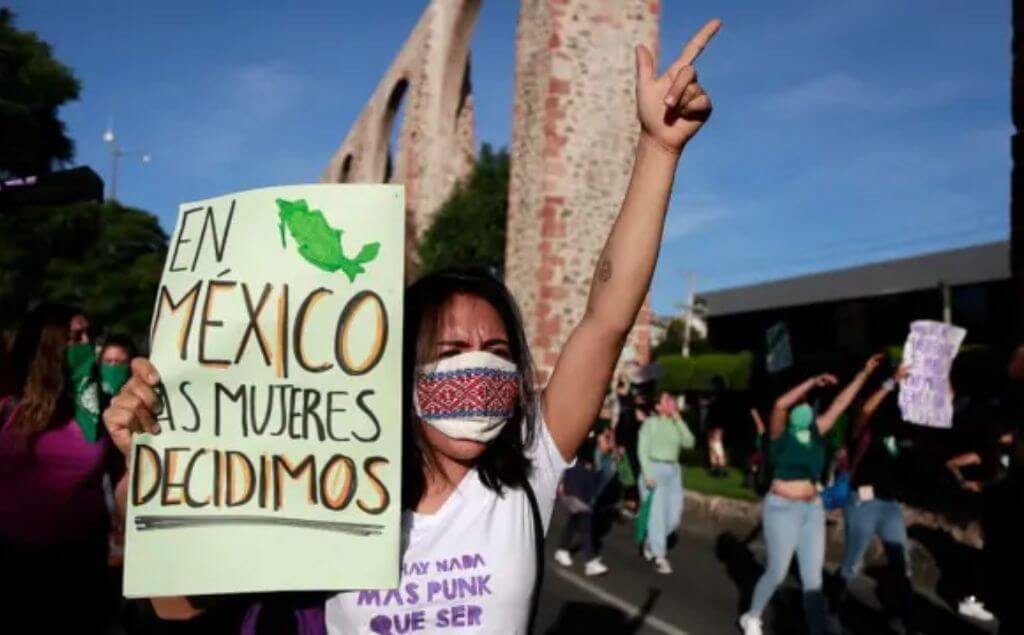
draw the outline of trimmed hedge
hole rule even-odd
[[[664,370],[657,382],[658,390],[680,393],[687,391],[708,391],[712,390],[711,379],[716,376],[723,376],[730,391],[743,391],[749,388],[754,360],[753,353],[746,351],[736,353],[712,353],[693,356],[685,358],[681,355],[669,355],[658,358],[656,363]]]

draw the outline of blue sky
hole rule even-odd
[[[725,27],[698,63],[702,82],[715,99],[716,115],[687,151],[677,182],[653,293],[655,310],[669,312],[684,294],[683,273],[696,272],[700,289],[709,290],[1008,237],[1010,2],[929,0],[835,2],[663,0],[661,28],[662,49],[673,53],[707,17],[722,16]],[[427,3],[416,0],[302,2],[178,2],[14,0],[19,27],[38,31],[83,80],[82,98],[61,112],[77,144],[76,163],[92,165],[106,178],[110,161],[100,137],[110,117],[124,146],[152,152],[153,163],[124,160],[118,188],[121,201],[155,212],[169,230],[179,202],[251,187],[316,180]],[[485,0],[473,39],[473,82],[478,139],[500,146],[510,143],[513,92],[514,38],[518,4],[512,0]]]

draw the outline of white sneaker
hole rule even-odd
[[[670,564],[668,560],[664,557],[655,558],[654,563],[655,569],[657,573],[666,575],[672,573],[672,569]]]
[[[599,557],[595,557],[595,558],[585,563],[584,572],[585,576],[597,576],[605,574],[608,572],[608,568],[601,561]]]
[[[969,596],[960,601],[958,608],[959,614],[981,621],[988,622],[994,620],[994,615],[986,609],[983,603],[977,600],[976,596]]]
[[[573,561],[571,555],[568,550],[560,549],[555,552],[554,556],[554,560],[559,564],[565,567],[570,567],[573,565]]]
[[[651,562],[655,560],[655,556],[651,551],[647,543],[644,541],[643,548],[643,556],[645,560]]]
[[[744,635],[762,635],[762,622],[759,617],[745,613],[738,618],[738,625],[743,634]]]

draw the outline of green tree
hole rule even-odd
[[[72,140],[66,135],[64,123],[56,116],[60,105],[78,98],[80,86],[72,71],[53,56],[51,47],[32,33],[14,28],[14,14],[8,9],[0,9],[0,140],[0,176],[42,174],[49,173],[53,167],[71,159],[74,148]]]
[[[665,328],[665,333],[664,337],[653,349],[651,354],[653,359],[657,359],[663,356],[679,354],[682,348],[683,342],[684,321],[679,318],[671,318]]]
[[[0,214],[0,328],[10,328],[33,303],[45,300],[72,304],[82,307],[98,331],[125,333],[140,341],[145,338],[166,252],[167,238],[155,217],[147,212],[108,202],[103,204],[88,203],[59,207],[29,208],[13,213]]]
[[[669,320],[664,337],[652,351],[652,358],[657,359],[663,356],[676,355],[680,354],[683,345],[685,324],[684,319],[676,317]],[[712,352],[712,348],[708,340],[691,330],[690,350],[692,354],[697,355]]]
[[[488,144],[483,145],[472,174],[465,182],[458,185],[449,198],[438,211],[431,226],[424,235],[418,249],[418,260],[421,273],[428,273],[449,267],[470,266],[489,267],[501,272],[504,266],[505,230],[508,201],[509,157],[504,149],[494,152]]]

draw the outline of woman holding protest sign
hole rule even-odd
[[[809,378],[783,395],[775,402],[769,425],[770,453],[773,469],[773,480],[763,506],[763,524],[767,557],[766,570],[755,586],[750,609],[739,618],[739,626],[745,635],[761,635],[761,616],[776,588],[786,578],[793,555],[797,556],[803,588],[805,617],[810,635],[822,635],[825,624],[825,601],[822,591],[822,569],[824,561],[825,518],[820,489],[826,454],[824,437],[851,403],[867,379],[884,358],[881,354],[871,357],[853,379],[834,399],[822,414],[816,414],[809,397],[813,390],[838,385],[835,375],[824,374]]]
[[[403,435],[403,544],[401,581],[395,590],[342,592],[326,601],[326,627],[332,633],[408,631],[459,626],[479,632],[528,633],[539,588],[543,533],[550,517],[560,475],[585,438],[598,413],[620,351],[648,289],[658,253],[668,200],[681,152],[711,114],[711,101],[697,81],[693,63],[721,25],[713,19],[689,42],[664,75],[656,76],[653,55],[642,46],[636,50],[637,104],[641,130],[632,177],[621,210],[597,263],[585,316],[568,338],[545,390],[534,390],[532,364],[520,317],[507,288],[488,274],[446,271],[420,279],[406,291],[404,386],[407,407]],[[152,412],[157,405],[157,371],[142,359],[133,362],[133,376],[104,416],[118,447],[127,452],[132,431],[156,428]],[[200,612],[185,598],[153,599],[157,612],[168,618],[187,619]],[[470,570],[452,577],[448,562]],[[474,391],[461,384],[464,380],[484,388]],[[344,567],[344,554],[324,554],[336,558]]]

